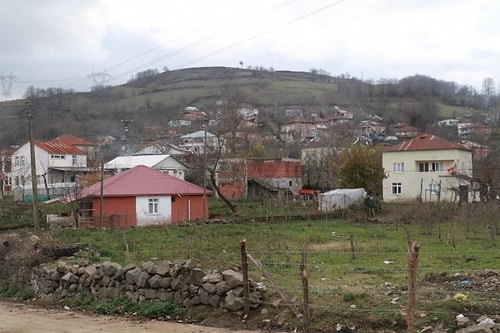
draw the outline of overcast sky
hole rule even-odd
[[[500,0],[214,0],[14,0],[0,0],[0,68],[4,84],[8,84],[10,75],[14,77],[11,92],[12,98],[21,98],[29,85],[39,88],[56,87],[87,92],[94,84],[91,74],[105,74],[106,85],[124,84],[135,73],[149,69],[175,69],[211,66],[239,67],[242,61],[245,68],[259,66],[280,70],[309,71],[313,68],[325,70],[334,76],[347,73],[359,79],[377,81],[382,78],[400,79],[415,74],[427,75],[442,80],[471,85],[480,91],[483,78],[490,77],[500,84]]]

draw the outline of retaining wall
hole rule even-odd
[[[206,273],[199,268],[195,260],[190,259],[183,261],[165,261],[158,265],[152,262],[146,262],[139,266],[131,265],[123,267],[117,263],[107,262],[97,265],[69,265],[60,260],[56,265],[45,264],[34,268],[31,275],[31,285],[38,294],[62,298],[80,294],[92,296],[96,299],[111,299],[121,297],[125,297],[137,302],[149,300],[162,300],[177,305],[186,307],[191,306],[204,305],[236,311],[244,309],[243,280],[242,273],[230,269],[220,272],[215,270]],[[262,303],[265,287],[261,284],[250,282],[250,306],[255,309]]]

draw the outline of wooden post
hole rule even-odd
[[[243,277],[244,295],[244,308],[245,318],[249,315],[250,307],[250,302],[249,298],[250,290],[249,286],[248,269],[248,259],[246,247],[246,241],[245,239],[240,242],[241,254],[241,260]]]
[[[303,304],[304,313],[303,311],[304,317],[304,322],[306,325],[309,324],[310,320],[309,294],[308,282],[307,267],[307,258],[308,244],[308,240],[309,239],[305,238],[303,243],[302,252],[302,259],[300,265],[300,273],[302,282],[303,290],[303,299],[304,305]]]
[[[418,264],[419,244],[414,241],[409,241],[408,246],[408,300],[407,323],[407,331],[410,333],[414,333],[415,331],[414,317],[415,313],[416,293],[416,284]]]
[[[352,255],[352,259],[355,259],[355,244],[353,235],[351,233],[350,238],[350,243]]]
[[[493,246],[496,246],[496,230],[495,226],[491,225],[489,225],[487,226],[489,238]]]

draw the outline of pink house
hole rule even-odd
[[[79,213],[81,217],[79,223],[80,227],[123,227],[172,224],[204,218],[208,218],[209,207],[207,197],[213,193],[194,184],[163,173],[157,170],[141,165],[120,173],[112,177],[105,179],[102,185],[102,211],[101,207],[101,183],[97,183],[84,189],[78,196],[84,206]]]

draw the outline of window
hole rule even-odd
[[[20,164],[21,166],[25,166],[26,165],[26,161],[25,156],[20,156]]]
[[[150,198],[152,199],[148,199],[148,213],[151,214],[158,214],[158,206],[159,200],[156,198]]]
[[[393,171],[396,172],[404,172],[404,162],[397,162],[393,163]]]
[[[60,155],[52,154],[51,157],[51,159],[65,159],[65,155]]]
[[[420,162],[419,165],[419,172],[429,172],[429,164],[426,162]]]
[[[443,163],[441,162],[419,162],[418,164],[418,168],[419,172],[431,172],[443,171]]]
[[[433,162],[432,165],[432,171],[443,171],[443,163],[441,162]]]
[[[72,164],[73,166],[77,164],[77,159],[76,155],[72,155]]]
[[[15,166],[19,166],[20,162],[20,160],[19,156],[15,156],[15,160],[14,164]]]
[[[402,184],[400,183],[392,183],[392,194],[395,195],[401,195],[402,191]]]

